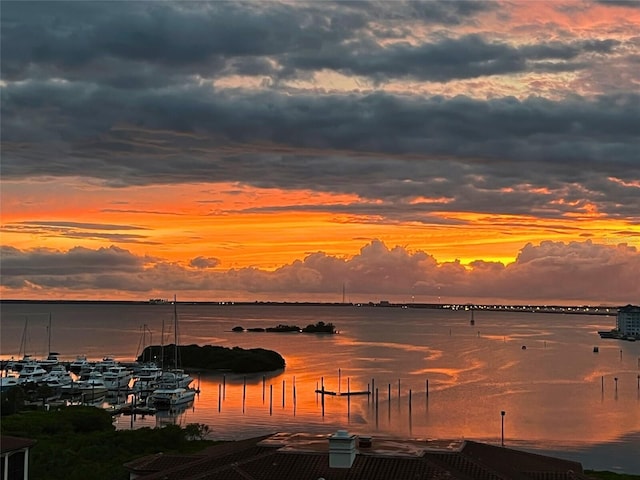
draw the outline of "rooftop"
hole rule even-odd
[[[587,479],[580,463],[471,441],[452,440],[404,439],[388,437],[359,437],[362,443],[356,442],[357,452],[351,468],[330,468],[329,463],[329,436],[304,433],[278,433],[274,435],[218,444],[196,455],[152,455],[124,465],[141,480],[212,480],[216,479],[241,480],[275,480],[286,479],[309,480],[403,480],[407,479],[424,480],[576,480]]]
[[[36,441],[31,439],[24,438],[11,436],[2,435],[0,438],[0,453],[5,453],[20,450],[35,445]]]

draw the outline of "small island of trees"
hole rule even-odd
[[[242,332],[246,331],[251,332],[287,333],[291,332],[300,333],[321,333],[336,334],[337,332],[333,323],[327,323],[320,321],[314,324],[310,324],[303,328],[296,325],[290,325],[280,324],[274,327],[269,327],[265,328],[259,327],[246,329],[241,326],[235,326],[231,331],[238,332]]]
[[[280,370],[285,368],[285,360],[280,354],[274,351],[260,348],[244,349],[237,347],[230,348],[210,345],[201,346],[193,344],[179,346],[177,356],[180,360],[179,368],[202,370],[222,370],[237,373],[253,373]],[[158,365],[173,366],[175,355],[175,344],[163,346],[154,345],[146,347],[137,360],[141,362],[152,358]]]

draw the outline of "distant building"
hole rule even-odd
[[[465,480],[476,479],[499,480],[587,480],[580,463],[467,440],[425,440],[359,436],[340,430],[332,435],[323,435],[282,433],[239,441],[222,443],[195,455],[165,455],[161,453],[141,458],[125,464],[132,480],[289,480],[330,480]]]
[[[29,480],[29,452],[31,447],[35,444],[34,440],[23,438],[4,435],[0,437],[0,472],[2,480]]]
[[[616,329],[623,335],[631,335],[640,337],[640,306],[626,305],[628,306],[622,307],[618,310],[616,322]]]

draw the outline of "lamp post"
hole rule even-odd
[[[504,447],[504,418],[506,413],[505,411],[501,411],[501,446]]]

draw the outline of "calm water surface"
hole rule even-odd
[[[286,370],[264,376],[208,374],[199,378],[201,393],[191,408],[177,414],[115,419],[118,429],[174,423],[207,423],[215,438],[241,438],[279,431],[331,432],[342,427],[353,432],[431,438],[469,438],[500,444],[502,410],[506,445],[545,452],[581,461],[585,467],[640,473],[640,342],[601,340],[596,331],[614,328],[615,318],[602,316],[475,312],[475,326],[470,326],[470,312],[370,307],[320,306],[219,306],[179,304],[180,344],[192,343],[274,349],[286,359]],[[1,308],[1,357],[19,356],[27,318],[27,353],[41,356],[47,351],[49,314],[52,319],[52,349],[68,360],[81,353],[97,360],[108,354],[129,362],[140,352],[143,324],[153,332],[153,343],[160,344],[164,325],[165,344],[173,341],[173,305],[24,304],[3,304]],[[340,335],[231,333],[233,326],[266,327],[282,323],[302,326],[319,321],[335,323]],[[324,408],[315,390],[323,382],[327,390],[337,391],[378,389],[376,408],[375,396],[325,397]]]

